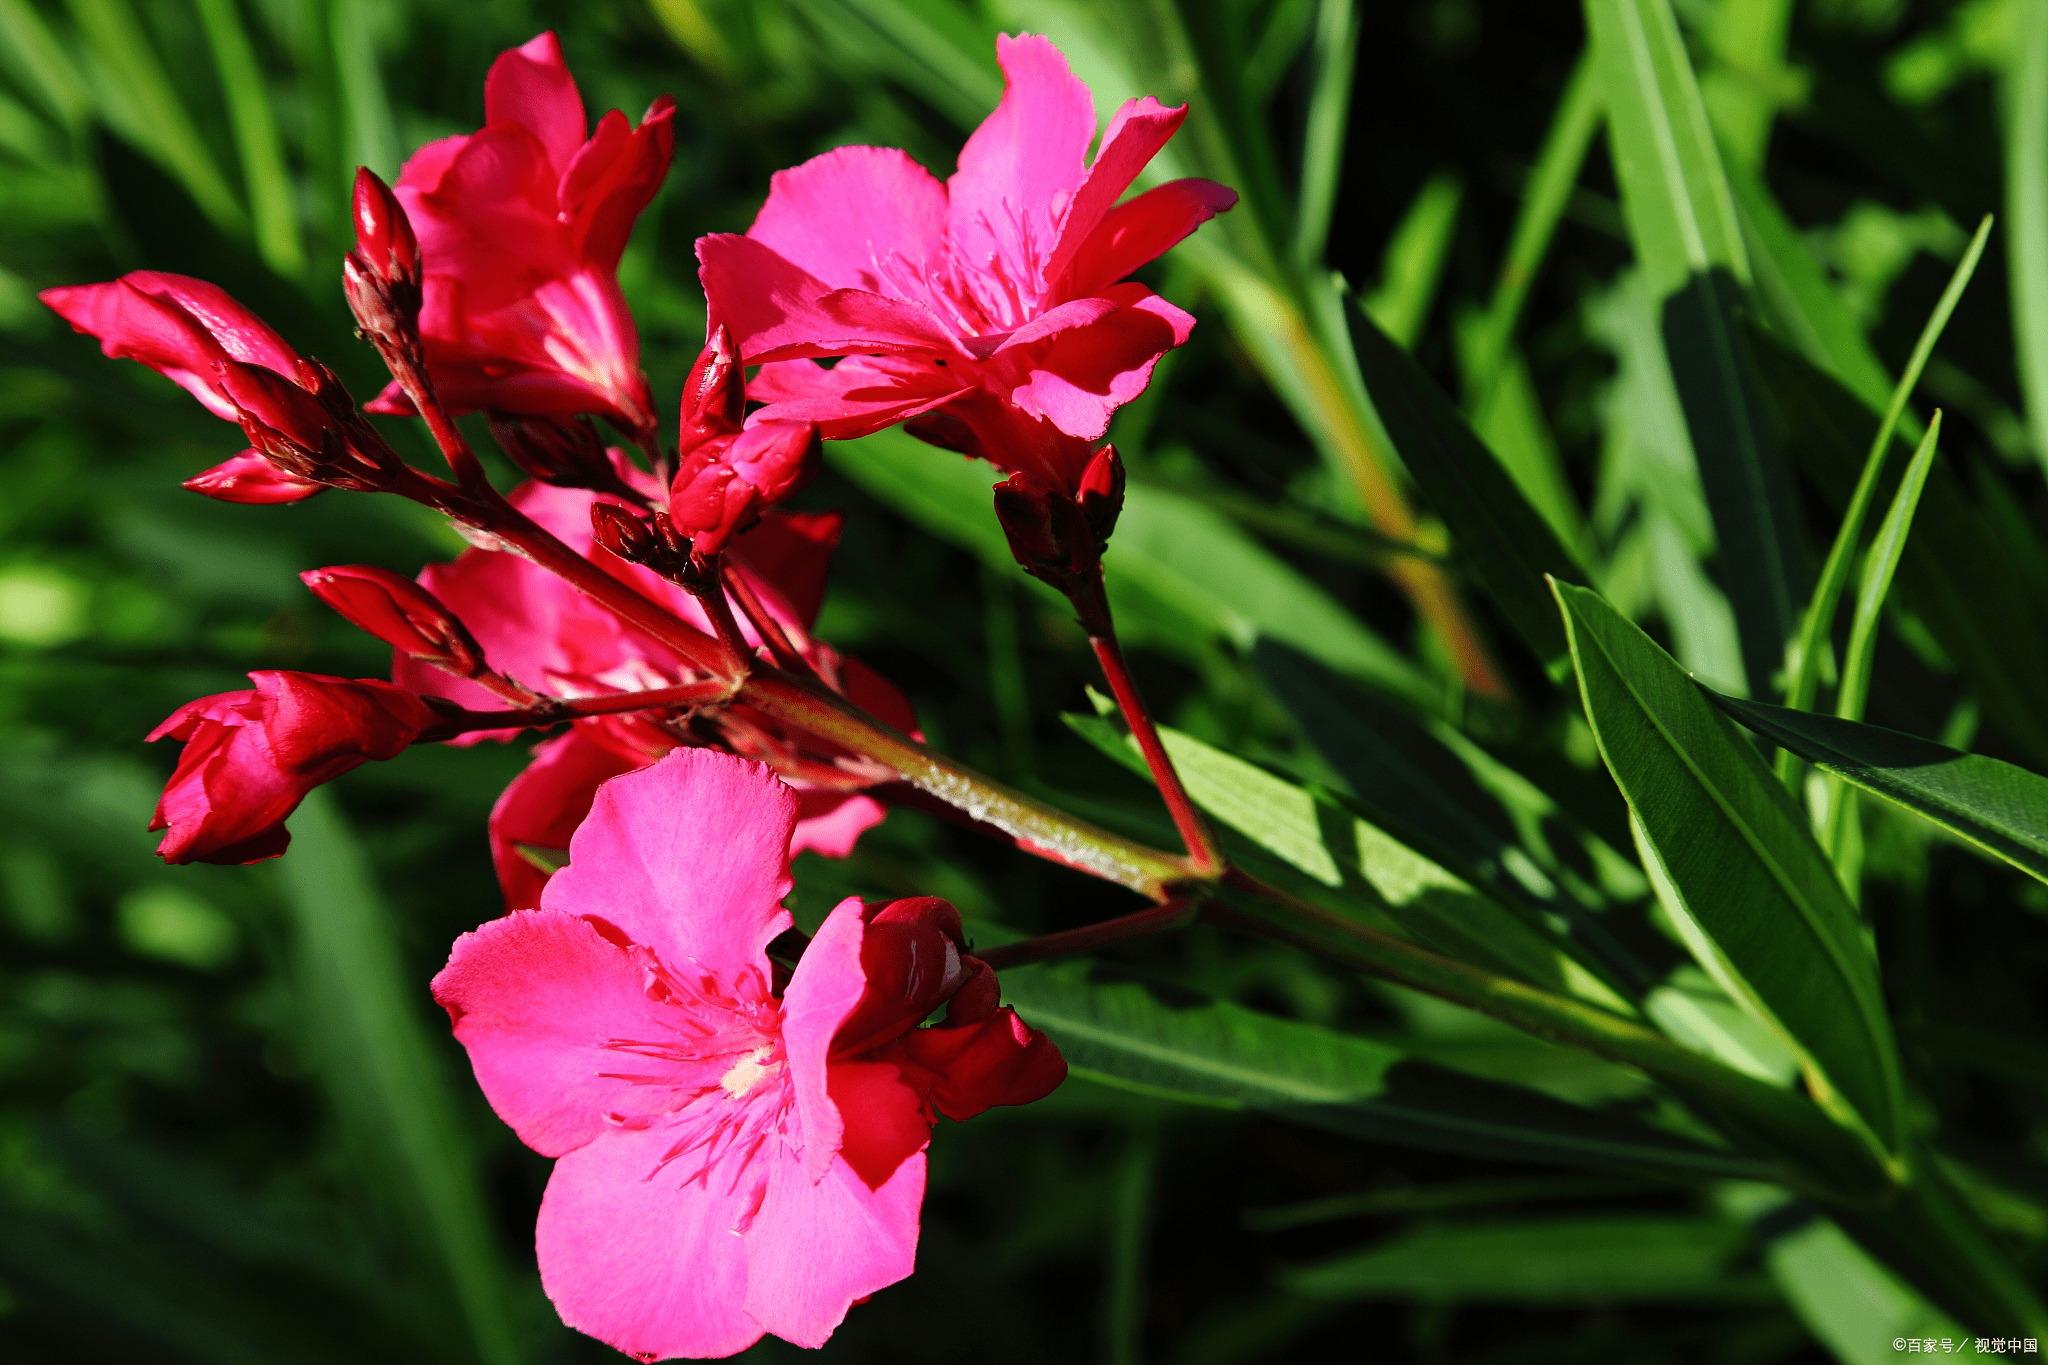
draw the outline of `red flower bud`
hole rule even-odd
[[[1123,505],[1125,493],[1125,470],[1113,445],[1105,445],[1091,458],[1081,477],[1077,501],[1094,535],[1098,554],[1106,549]]]
[[[716,436],[740,431],[745,403],[745,374],[728,329],[722,323],[715,328],[684,384],[680,416],[680,448],[685,452]]]
[[[300,478],[285,471],[257,451],[248,450],[183,482],[184,488],[224,502],[248,505],[270,505],[300,501],[327,490],[327,485]]]
[[[352,312],[363,332],[381,345],[398,345],[410,352],[419,348],[418,326],[423,290],[423,273],[418,245],[406,211],[386,184],[367,168],[359,168],[354,187],[353,213],[357,244],[343,259],[344,292]]]
[[[168,862],[249,863],[281,854],[290,840],[283,822],[310,790],[368,761],[390,759],[441,721],[441,713],[420,697],[384,681],[265,670],[250,674],[254,689],[202,698],[180,708],[147,737],[152,741],[169,735],[187,745],[159,803],[150,829],[169,829],[157,852]]]
[[[422,276],[418,244],[406,211],[385,182],[366,167],[359,167],[353,190],[353,214],[357,245],[354,253],[374,277],[387,285],[403,281],[417,288]]]
[[[474,677],[485,668],[482,651],[468,630],[437,598],[413,581],[385,569],[368,566],[338,566],[305,572],[299,575],[316,596],[357,627],[386,642],[406,656],[465,677]]]
[[[556,486],[612,489],[621,481],[595,429],[586,421],[545,416],[527,416],[493,411],[487,417],[494,436],[509,458],[528,476]]]
[[[597,501],[591,505],[590,513],[593,532],[598,545],[611,554],[630,563],[644,563],[656,554],[659,544],[656,534],[645,518],[613,503]]]
[[[1019,472],[993,488],[994,506],[1014,557],[1029,573],[1071,596],[1086,585],[1101,563],[1095,533],[1080,505],[1056,486],[1034,474]]]
[[[754,525],[763,509],[789,497],[814,479],[822,461],[818,427],[808,422],[766,421],[731,436],[718,437],[683,451],[670,491],[668,512],[677,532],[692,537],[698,554],[718,554],[736,534]]]
[[[226,359],[216,366],[219,387],[234,405],[241,424],[258,450],[275,458],[277,445],[286,444],[301,451],[318,452],[328,445],[330,436],[338,436],[332,416],[312,394],[286,377],[261,366]]]

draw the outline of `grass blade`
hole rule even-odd
[[[106,80],[101,102],[115,121],[117,131],[162,164],[173,175],[215,225],[237,237],[247,230],[247,216],[175,91],[135,13],[124,0],[71,0],[72,12]]]
[[[1380,283],[1362,302],[1366,313],[1405,349],[1411,349],[1421,332],[1434,299],[1457,220],[1462,189],[1455,177],[1440,171],[1423,185],[1395,230],[1383,254]]]
[[[1936,449],[1942,417],[1937,409],[1868,552],[1857,598],[1836,705],[1837,718],[1859,722],[1866,702],[1882,605],[1890,590]],[[1856,805],[1855,793],[1845,789],[1842,779],[1831,775],[1827,781],[1827,823],[1824,844],[1853,894],[1859,879],[1860,841],[1851,837]]]
[[[372,41],[369,13],[364,0],[332,0],[329,16],[329,38],[339,86],[347,167],[366,166],[390,182],[396,180],[404,155]]]
[[[2011,308],[2014,322],[2018,372],[2028,427],[2037,457],[2048,466],[2048,5],[2015,5],[2013,23],[2017,31],[2006,74],[2006,166],[2007,210],[2011,223],[2008,250],[2011,260]]]
[[[91,101],[86,86],[71,59],[30,0],[0,0],[0,53],[9,68],[21,78],[22,85],[35,93],[45,108],[60,124],[76,132],[90,115]]]
[[[1465,354],[1463,377],[1467,409],[1475,412],[1500,376],[1523,308],[1601,122],[1602,91],[1590,52],[1583,54],[1568,81],[1535,164],[1524,187],[1522,205],[1490,301]]]
[[[1322,260],[1341,173],[1356,56],[1358,28],[1353,0],[1320,0],[1312,55],[1313,73],[1305,131],[1294,253],[1302,269],[1315,268]]]
[[[322,1075],[355,1142],[373,1158],[394,1204],[415,1213],[425,1246],[449,1279],[479,1360],[488,1365],[516,1365],[525,1358],[507,1312],[506,1274],[488,1222],[479,1172],[461,1134],[454,1096],[427,1034],[425,982],[409,982],[399,958],[393,928],[363,853],[330,791],[313,792],[290,822],[295,843],[279,866],[298,945],[306,1010]]]
[[[264,78],[236,0],[197,0],[202,23],[211,47],[244,170],[257,247],[266,265],[277,274],[295,278],[305,269],[306,259],[299,238],[294,195]]]
[[[1894,433],[1933,350],[1981,258],[1993,220],[1986,215],[1923,329],[1906,367],[1893,391],[1802,622],[1799,638],[1791,659],[1791,679],[1786,704],[1795,709],[1811,709],[1820,682],[1822,653],[1870,505],[1874,500]],[[1796,762],[1781,754],[1779,772],[1789,783],[1797,783]]]
[[[1112,1365],[1139,1365],[1143,1357],[1143,1329],[1145,1324],[1147,1247],[1157,1172],[1159,1139],[1155,1127],[1144,1126],[1133,1129],[1113,1173],[1109,1214],[1108,1271],[1104,1285],[1105,1359]]]

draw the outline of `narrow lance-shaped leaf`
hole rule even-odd
[[[2029,432],[2038,459],[2048,466],[2048,8],[2036,3],[2013,6],[2017,40],[2012,46],[2006,76],[2006,171],[2007,210],[2010,218],[2011,300],[2019,374]]]
[[[1750,283],[1750,269],[1734,201],[1679,29],[1666,0],[1587,0],[1589,27],[1606,97],[1610,146],[1639,263],[1661,308],[1665,345],[1719,544],[1722,577],[1737,620],[1748,687],[1752,695],[1768,695],[1796,626],[1806,566],[1792,483],[1757,395],[1751,362],[1733,319],[1737,296]]]
[[[1934,347],[1970,279],[1988,240],[1993,219],[1987,214],[1924,327],[1906,367],[1892,393],[1811,600],[1802,619],[1800,637],[1791,657],[1792,680],[1787,692],[1787,705],[1797,709],[1810,709],[1819,685],[1821,648],[1831,630],[1839,596],[1847,582],[1852,558],[1861,540],[1862,525],[1873,502],[1894,433]],[[1780,776],[1797,778],[1789,764],[1780,763]]]
[[[1695,1175],[1754,1171],[1754,1163],[1514,1086],[1485,1082],[1412,1059],[1396,1046],[1215,1001],[1165,1001],[1140,984],[1090,981],[1087,963],[1014,968],[1003,975],[1004,999],[1057,1042],[1074,1073],[1145,1094],[1213,1108],[1264,1112],[1360,1137],[1509,1160]]]
[[[1924,817],[1978,849],[2048,882],[2048,778],[1990,757],[1957,751],[1924,739],[1875,726],[1709,694],[1712,700],[1740,723],[1861,790],[1882,797]]]
[[[1411,349],[1422,332],[1434,299],[1457,220],[1463,190],[1455,177],[1440,172],[1426,181],[1395,230],[1383,254],[1379,284],[1361,301],[1366,314],[1404,349]]]
[[[288,174],[266,84],[236,0],[199,0],[200,16],[212,51],[243,166],[258,249],[268,267],[280,275],[297,276],[306,264],[299,237],[293,187]]]
[[[1652,873],[1668,881],[1679,925],[1696,959],[1746,1011],[1780,1036],[1800,1060],[1811,1091],[1838,1121],[1862,1130],[1895,1158],[1904,1141],[1901,1089],[1896,1052],[1872,960],[1854,911],[1803,814],[1742,737],[1702,696],[1690,677],[1644,633],[1591,591],[1558,584],[1556,590],[1571,639],[1585,710],[1609,770],[1627,799]]]
[[[2011,552],[1981,503],[1945,461],[1931,467],[1916,518],[1916,533],[1907,543],[1896,579],[1902,603],[1927,627],[1967,681],[1989,717],[2038,764],[2048,764],[2048,707],[2043,707],[2040,680],[2048,675],[2048,597],[2032,592],[2024,575],[2014,574]],[[1845,509],[1878,418],[1873,410],[1801,356],[1762,332],[1751,332],[1767,390],[1803,472],[1828,506]],[[1879,481],[1878,497],[1889,497],[1896,477],[1888,471]],[[1901,470],[1906,460],[1894,456],[1887,463]]]
[[[486,1365],[515,1365],[525,1357],[508,1312],[506,1277],[485,1209],[480,1173],[463,1140],[446,1074],[431,1050],[422,1017],[430,1005],[423,986],[408,988],[386,912],[365,859],[331,793],[323,788],[311,794],[290,822],[295,844],[280,866],[298,945],[304,999],[320,1071],[352,1140],[369,1155],[392,1204],[414,1216],[426,1251],[446,1275],[468,1326],[475,1354]]]
[[[1445,953],[1623,1014],[1633,1009],[1615,988],[1541,928],[1443,864],[1400,841],[1321,794],[1305,789],[1170,727],[1160,727],[1161,738],[1191,797],[1211,815],[1304,875],[1325,893],[1320,897],[1352,913],[1383,911],[1400,933]],[[1068,725],[1117,760],[1143,773],[1133,739],[1106,720],[1068,715]]]
[[[1312,52],[1313,72],[1304,138],[1294,253],[1301,266],[1309,269],[1321,262],[1337,194],[1349,119],[1358,30],[1355,6],[1350,0],[1319,0]]]
[[[1505,470],[1414,360],[1395,344],[1361,309],[1350,309],[1352,343],[1366,388],[1401,459],[1451,533],[1451,538],[1477,577],[1532,648],[1546,661],[1561,658],[1566,646],[1543,585],[1546,575],[1582,583],[1585,573]]]

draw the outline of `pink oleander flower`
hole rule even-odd
[[[270,371],[310,394],[319,384],[297,352],[261,319],[219,287],[203,280],[162,272],[136,270],[115,281],[43,290],[37,297],[81,333],[98,338],[107,357],[133,359],[180,384],[214,415],[238,423],[241,414],[222,373],[233,362]],[[247,450],[185,482],[185,487],[220,500],[257,505],[297,501],[324,490],[325,485],[287,473],[254,450]]]
[[[841,147],[774,176],[769,197],[746,235],[707,235],[697,247],[712,321],[729,327],[748,364],[763,364],[749,395],[768,404],[755,418],[816,421],[827,439],[850,439],[911,418],[915,435],[1046,479],[1070,493],[1116,408],[1141,393],[1160,354],[1186,341],[1195,319],[1126,277],[1237,200],[1233,191],[1202,179],[1175,180],[1118,205],[1117,200],[1180,126],[1186,108],[1165,109],[1149,97],[1128,102],[1112,119],[1091,164],[1087,153],[1098,129],[1092,96],[1047,38],[998,36],[996,50],[1008,82],[1002,102],[965,144],[954,176],[943,184],[898,149]],[[828,371],[810,360],[846,356]]]
[[[796,849],[841,858],[887,812],[861,789],[889,779],[842,752],[795,741],[771,719],[735,704],[693,719],[677,713],[637,713],[584,719],[535,748],[533,763],[500,795],[489,824],[494,863],[509,908],[535,906],[546,878],[544,851],[559,852],[585,815],[600,781],[651,764],[679,745],[719,744],[774,764],[800,792]],[[419,584],[467,627],[495,668],[538,692],[572,697],[673,686],[698,676],[683,658],[523,557],[470,549],[451,564],[428,566]],[[897,689],[866,666],[810,638],[840,526],[837,514],[771,512],[730,546],[726,560],[815,667],[855,703],[907,733],[915,732],[915,714]],[[578,552],[701,630],[713,630],[696,598],[681,588],[596,548],[589,511],[604,495],[535,481],[510,494],[512,504]],[[485,710],[504,704],[479,685],[399,654],[393,680],[408,689]],[[614,451],[614,466],[622,480],[652,496],[659,486]],[[514,737],[512,731],[462,735],[455,743]]]
[[[406,163],[394,192],[409,216],[425,274],[420,322],[428,368],[441,398],[456,414],[485,409],[517,414],[600,415],[636,437],[650,436],[656,423],[648,384],[640,369],[637,330],[617,283],[617,266],[634,224],[664,179],[673,150],[672,100],[659,97],[636,129],[614,109],[589,132],[583,105],[553,33],[545,33],[497,58],[486,80],[484,127],[475,134],[446,138],[423,147]],[[403,414],[414,410],[395,381],[367,407],[370,411]]]
[[[769,1332],[806,1347],[822,1345],[855,1302],[912,1273],[934,1112],[965,1119],[993,1105],[1030,1103],[1057,1087],[1067,1068],[1052,1044],[1002,1006],[993,971],[967,953],[956,911],[930,897],[871,908],[849,898],[831,913],[791,974],[771,962],[764,949],[793,922],[781,907],[797,798],[764,766],[717,752],[687,749],[603,786],[538,910],[513,913],[460,938],[433,986],[492,1106],[531,1148],[557,1159],[538,1217],[536,1244],[543,1285],[565,1322],[639,1359],[730,1356]],[[944,1022],[921,1030],[920,1020],[950,1001]]]
[[[283,854],[290,840],[283,823],[310,790],[368,761],[392,759],[441,719],[433,707],[409,691],[382,681],[279,671],[251,672],[255,688],[203,698],[182,706],[147,736],[150,742],[168,736],[185,742],[186,746],[159,803],[150,830],[169,829],[157,852],[169,863],[247,864]]]

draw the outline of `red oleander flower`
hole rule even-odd
[[[484,128],[428,144],[407,161],[394,192],[409,216],[425,274],[420,324],[428,368],[442,400],[457,414],[483,409],[519,414],[600,415],[638,438],[650,436],[655,424],[651,395],[639,365],[638,332],[617,283],[617,266],[635,220],[661,186],[673,151],[672,100],[659,97],[636,129],[614,109],[589,132],[582,101],[552,32],[500,55],[486,79]],[[368,406],[372,412],[410,413],[413,407],[395,382]]]
[[[310,790],[368,761],[393,758],[441,718],[434,708],[409,691],[382,681],[280,671],[251,672],[252,689],[206,697],[181,707],[147,736],[151,742],[166,736],[184,741],[186,746],[158,805],[150,830],[169,829],[157,852],[168,862],[250,863],[283,854],[290,840],[283,823]]]
[[[822,1345],[855,1302],[912,1273],[934,1113],[965,1119],[993,1105],[1030,1103],[1055,1089],[1067,1070],[1055,1047],[999,1003],[994,972],[967,953],[958,914],[928,897],[871,908],[852,898],[835,908],[790,974],[769,961],[766,946],[789,927],[787,859],[797,797],[761,764],[698,749],[604,784],[538,910],[513,913],[462,937],[433,985],[494,1109],[532,1149],[557,1159],[539,1214],[536,1242],[543,1285],[566,1323],[642,1360],[732,1355],[769,1332],[806,1347]],[[917,1027],[943,1004],[943,1023]]]
[[[508,907],[537,905],[546,876],[543,850],[560,851],[587,812],[599,782],[654,762],[679,745],[717,744],[772,763],[800,793],[796,848],[841,858],[886,811],[860,790],[889,778],[843,753],[796,739],[748,706],[730,705],[694,718],[678,712],[644,712],[584,719],[535,748],[533,763],[502,793],[489,822],[493,857]],[[572,697],[674,686],[698,676],[677,653],[634,629],[560,579],[519,556],[471,549],[452,563],[425,568],[418,582],[467,627],[494,667],[536,691]],[[856,659],[845,658],[807,634],[820,606],[840,520],[836,514],[772,513],[729,547],[726,560],[823,677],[838,684],[849,699],[907,733],[915,730],[915,715],[899,691]],[[597,550],[589,516],[593,503],[612,500],[591,491],[530,482],[510,494],[512,504],[578,552],[701,630],[713,629],[696,597],[649,571]],[[407,688],[483,710],[502,704],[483,688],[402,655],[394,663],[394,680]],[[621,479],[651,496],[658,486],[615,452],[613,466]],[[513,735],[500,730],[461,736],[456,744]]]
[[[231,366],[251,366],[279,376],[310,395],[321,383],[294,349],[256,315],[217,286],[198,279],[157,271],[136,271],[115,281],[43,290],[37,297],[81,333],[98,338],[107,357],[133,359],[180,384],[213,414],[231,422],[241,421],[241,408],[223,373]],[[324,490],[325,485],[283,470],[255,450],[248,450],[185,482],[185,487],[223,501],[258,504],[298,501]],[[246,380],[235,385],[245,399],[250,392]]]
[[[1160,354],[1186,341],[1195,320],[1127,277],[1237,200],[1233,190],[1199,179],[1171,181],[1119,205],[1117,200],[1179,127],[1186,108],[1165,109],[1149,97],[1129,102],[1113,117],[1091,164],[1087,154],[1098,127],[1091,94],[1048,39],[998,36],[997,52],[1007,80],[1003,101],[966,143],[953,178],[943,184],[898,149],[841,147],[774,176],[768,199],[745,237],[719,233],[699,240],[698,253],[712,320],[729,328],[748,364],[764,364],[748,393],[768,404],[755,418],[816,421],[827,439],[850,439],[911,418],[916,435],[1042,477],[1070,494],[1115,409],[1142,391]],[[847,357],[828,371],[810,358]]]

